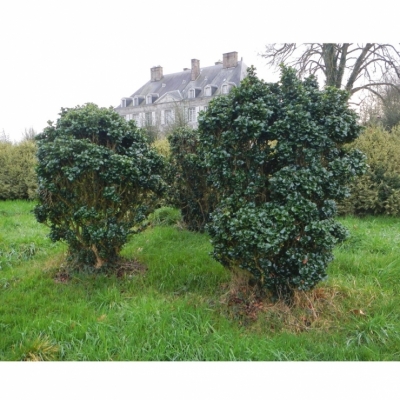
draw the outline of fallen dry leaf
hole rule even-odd
[[[360,315],[365,316],[367,315],[362,311],[364,310],[359,309],[358,309],[351,310],[352,313],[356,315]]]

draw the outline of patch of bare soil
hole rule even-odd
[[[227,304],[228,313],[231,318],[240,320],[240,324],[246,324],[256,321],[260,312],[264,310],[266,299],[261,296],[257,289],[244,285],[235,289],[231,290],[223,296],[222,303]]]
[[[131,278],[134,276],[141,275],[145,273],[148,267],[134,260],[127,260],[123,259],[125,260],[120,260],[116,266],[112,268],[108,268],[102,271],[100,270],[95,271],[94,268],[91,272],[99,273],[103,273],[109,276],[115,275],[118,278]],[[53,279],[57,283],[67,284],[72,278],[73,271],[63,264],[55,274]]]
[[[54,277],[54,281],[57,283],[63,283],[65,284],[69,282],[70,278],[70,276],[68,272],[64,270],[61,270],[57,272]]]

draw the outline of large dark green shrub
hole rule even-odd
[[[0,200],[28,199],[31,200],[36,197],[37,183],[35,168],[36,164],[36,152],[37,150],[35,142],[31,140],[25,140],[19,143],[13,143],[6,141],[0,141]]]
[[[214,258],[229,268],[240,268],[249,271],[263,289],[270,289],[277,295],[289,295],[293,289],[307,290],[313,287],[326,276],[327,263],[332,260],[332,250],[336,243],[346,237],[346,231],[334,218],[336,214],[336,201],[347,195],[347,185],[352,178],[364,170],[364,156],[357,150],[346,151],[342,146],[355,139],[360,134],[360,128],[356,123],[356,116],[347,106],[348,93],[331,87],[320,92],[316,79],[311,77],[303,81],[298,80],[293,69],[282,67],[280,83],[267,84],[257,78],[253,69],[239,87],[232,90],[229,96],[218,98],[211,102],[207,111],[199,120],[199,133],[201,148],[205,155],[209,176],[221,200],[214,212],[208,229],[212,239]]]
[[[400,125],[389,132],[380,127],[369,127],[348,147],[360,149],[367,157],[367,162],[369,166],[366,174],[356,179],[351,185],[351,196],[340,203],[339,211],[343,214],[368,215],[387,215],[400,216]]]
[[[170,153],[168,167],[168,172],[169,194],[168,199],[171,204],[181,210],[183,220],[188,229],[198,231],[203,231],[211,213],[215,208],[217,201],[216,191],[208,183],[208,171],[204,164],[204,156],[199,153],[199,135],[197,131],[187,127],[181,127],[172,132],[168,137],[170,145]]]
[[[100,108],[93,104],[62,110],[56,125],[51,124],[37,137],[38,151],[39,205],[34,209],[38,222],[49,223],[51,230],[50,236],[53,241],[65,240],[69,245],[70,260],[79,265],[98,268],[115,265],[122,246],[126,243],[128,235],[135,232],[133,228],[146,218],[163,190],[163,182],[160,175],[163,164],[158,154],[150,148],[145,139],[132,121],[127,122],[111,109]]]

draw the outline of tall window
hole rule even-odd
[[[205,96],[211,96],[211,87],[209,86],[208,85],[205,89]]]
[[[149,94],[146,98],[146,104],[152,104],[152,96],[150,95]]]
[[[138,106],[139,104],[139,100],[136,96],[134,99],[134,106]]]
[[[188,93],[188,97],[191,98],[195,98],[195,89],[190,89]]]
[[[222,94],[227,94],[228,92],[228,84],[227,86],[226,84],[222,86]]]
[[[147,126],[151,126],[152,124],[152,114],[151,112],[147,112],[146,114],[145,112],[145,125]]]
[[[191,122],[196,122],[196,109],[193,107],[188,109],[188,121]]]
[[[140,118],[138,114],[133,114],[133,118],[136,123],[136,124],[139,128],[141,126],[140,123]]]
[[[173,123],[172,116],[172,110],[165,110],[165,124],[168,125],[172,124]]]
[[[126,107],[126,99],[122,99],[121,102],[121,107]]]

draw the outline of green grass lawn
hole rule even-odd
[[[54,244],[47,238],[48,228],[36,222],[30,211],[35,203],[14,201],[0,203],[0,360],[226,360],[400,360],[400,220],[393,218],[346,218],[341,220],[350,230],[351,238],[335,250],[335,261],[328,267],[329,278],[310,293],[296,294],[294,307],[246,296],[245,288],[208,255],[211,249],[207,235],[188,232],[176,226],[157,226],[131,238],[123,251],[123,256],[141,266],[137,272],[109,276],[80,273],[65,276],[59,272],[65,256],[66,246],[60,243]]]

